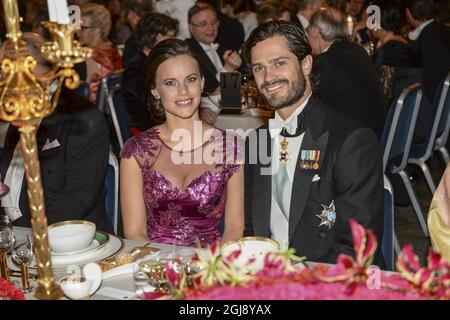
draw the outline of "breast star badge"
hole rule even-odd
[[[336,220],[336,208],[335,210],[334,199],[329,206],[323,205],[322,204],[323,209],[320,215],[316,215],[321,221],[319,225],[319,227],[323,226],[327,226],[329,230],[333,226]]]

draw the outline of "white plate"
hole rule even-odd
[[[102,260],[107,259],[113,256],[118,253],[123,249],[124,245],[124,240],[113,235],[109,235],[110,239],[108,243],[103,247],[98,250],[94,250],[89,252],[82,253],[69,256],[52,256],[52,269],[55,271],[65,271],[69,266],[73,266],[75,265],[81,267],[88,263],[93,262],[99,262]],[[35,271],[36,267],[34,257],[29,268]],[[20,269],[15,265],[9,261],[10,268],[16,271]]]
[[[100,243],[96,240],[94,239],[91,244],[87,247],[81,250],[74,251],[68,252],[57,252],[51,251],[51,255],[54,257],[63,256],[67,256],[76,254],[80,254],[85,252],[90,251],[99,247],[100,245]]]
[[[241,267],[248,266],[252,270],[258,270],[262,268],[264,264],[264,258],[267,253],[272,252],[279,250],[279,246],[278,242],[268,238],[258,237],[244,237],[239,240],[235,241],[231,241],[224,244],[221,249],[221,255],[226,256],[237,250],[241,250],[241,253],[237,259],[235,260],[236,266]],[[247,264],[251,258],[254,262],[250,265]]]

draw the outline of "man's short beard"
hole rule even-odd
[[[286,96],[279,96],[275,94],[272,98],[267,98],[263,93],[262,96],[265,104],[271,108],[275,110],[281,109],[290,106],[294,104],[302,98],[305,92],[306,88],[306,80],[304,75],[301,72],[300,75],[297,80],[298,81],[292,82],[292,86],[289,86],[290,82],[288,80],[287,83],[288,87],[288,91]],[[272,82],[273,83],[281,80],[277,80]]]

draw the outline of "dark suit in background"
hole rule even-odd
[[[188,44],[198,61],[200,65],[200,70],[205,78],[205,82],[204,91],[205,94],[211,93],[217,89],[220,85],[219,81],[217,80],[216,75],[218,71],[212,62],[207,54],[201,46],[199,42],[193,38],[190,38],[185,40]],[[217,52],[223,64],[224,62],[223,55],[226,50],[220,44]]]
[[[47,219],[49,224],[67,220],[86,220],[94,222],[98,229],[111,232],[113,227],[106,215],[105,206],[105,178],[108,162],[109,147],[108,128],[103,114],[87,100],[70,91],[63,91],[60,98],[60,103],[52,115],[42,120],[37,133],[38,156],[39,156]],[[19,140],[19,134],[16,127],[10,126],[7,133],[1,159],[1,175],[5,177],[13,155],[15,147]],[[30,215],[28,205],[27,186],[24,178],[19,203],[22,217],[13,222],[13,225],[30,227]],[[46,150],[42,150],[44,145],[56,140],[60,145]],[[4,209],[0,208],[0,214],[5,214]]]
[[[353,238],[350,230],[349,219],[353,218],[364,227],[372,229],[378,240],[380,249],[383,236],[384,211],[383,202],[383,185],[382,162],[376,137],[372,131],[361,127],[348,118],[323,105],[318,99],[311,97],[305,109],[305,133],[300,150],[320,150],[319,170],[300,169],[301,156],[298,157],[292,190],[289,220],[289,247],[295,248],[298,255],[307,257],[309,261],[336,263],[337,256],[342,253],[353,255]],[[257,144],[246,142],[246,154],[244,198],[245,202],[245,235],[271,237],[270,224],[271,211],[272,175],[261,175],[261,168],[270,168],[270,162],[264,165],[260,160],[260,151],[254,148],[263,144],[268,147],[269,159],[271,155],[271,139],[268,133],[265,141],[259,141],[263,136],[258,139]],[[322,205],[328,206],[333,200],[336,208],[336,222],[329,230],[327,226],[319,226],[321,220],[317,217],[323,210]],[[375,263],[381,266],[385,264],[379,249],[375,256]],[[259,159],[258,164],[249,164],[249,154],[257,154]],[[258,132],[268,129],[268,124],[256,130]],[[312,181],[316,174],[320,179]]]
[[[245,39],[245,34],[244,29],[240,21],[237,20],[226,15],[219,11],[218,16],[220,23],[218,36],[216,41],[222,47],[230,49],[239,52],[243,43]]]
[[[127,68],[131,62],[134,57],[138,54],[139,54],[139,51],[136,44],[135,35],[131,35],[126,41],[124,45],[124,48],[122,56],[123,66],[125,68]]]
[[[416,41],[411,42],[411,46],[419,62],[423,68],[423,85],[424,91],[430,101],[433,101],[436,92],[439,86],[444,80],[450,70],[450,31],[449,27],[440,24],[436,22],[432,22],[424,28]]]
[[[138,53],[131,61],[128,66],[124,71],[122,75],[122,92],[125,106],[129,116],[129,125],[141,131],[148,129],[156,124],[150,114],[147,104],[148,95],[145,90],[144,83],[144,77],[146,57],[143,53]]]
[[[362,47],[343,39],[337,39],[327,51],[317,56],[315,62],[320,78],[319,83],[316,89],[317,96],[327,105],[336,110],[354,119],[371,129],[379,136],[380,136],[384,123],[384,117],[386,109],[382,87],[374,66],[370,58]]]

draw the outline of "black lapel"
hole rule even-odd
[[[271,173],[271,140],[267,125],[256,131],[258,135],[258,148],[248,148],[251,150],[258,150],[258,161],[256,165],[254,165],[253,184],[254,189],[253,194],[253,204],[252,221],[255,234],[256,235],[271,237],[270,226],[271,197],[272,187],[271,183],[272,179]],[[261,154],[266,153],[265,150],[261,150],[260,146],[265,144],[267,147],[267,154],[262,155],[262,157],[267,157],[268,163],[262,163],[267,162],[260,158]]]
[[[328,131],[322,132],[323,123],[325,115],[323,110],[312,96],[308,104],[312,104],[309,113],[306,117],[306,127],[300,151],[297,160],[291,196],[291,200],[289,218],[289,240],[291,240],[295,230],[303,215],[306,204],[309,194],[310,186],[314,175],[319,173],[325,157],[329,135]],[[300,166],[302,150],[320,150],[319,166],[319,170],[307,169],[301,169]]]

